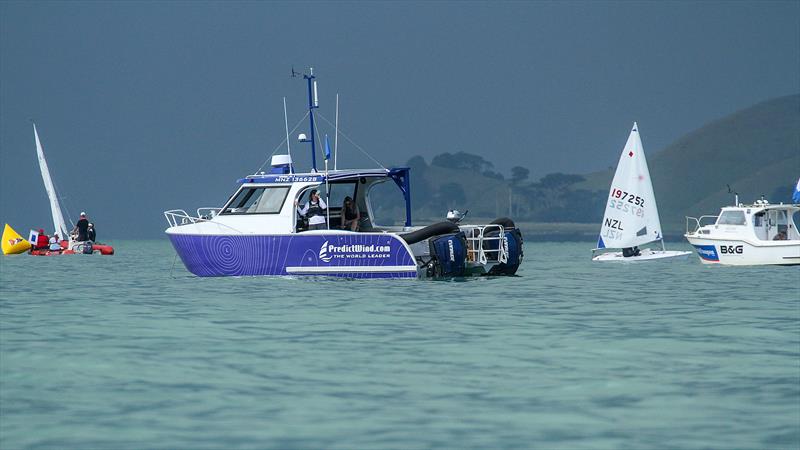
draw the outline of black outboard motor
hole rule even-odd
[[[521,232],[516,227],[514,222],[510,218],[504,217],[493,220],[492,224],[498,224],[504,226],[505,242],[508,246],[507,251],[507,262],[495,265],[489,272],[489,275],[514,275],[518,270],[523,258],[523,240]],[[493,233],[488,233],[489,236],[499,234],[498,231]],[[491,242],[499,242],[497,241],[488,241]]]
[[[83,248],[82,249],[84,254],[92,254],[93,250],[93,244],[91,241],[87,241],[83,244]]]
[[[463,232],[460,232],[433,237],[429,241],[431,261],[428,265],[428,276],[433,277],[460,277],[465,275],[466,269],[467,243],[466,238]]]

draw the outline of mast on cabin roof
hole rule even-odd
[[[303,74],[303,78],[307,81],[308,89],[308,103],[310,127],[310,139],[307,139],[306,142],[310,141],[312,152],[312,166],[313,172],[316,172],[316,155],[314,115],[313,110],[319,107],[318,102],[317,84],[315,80],[315,76],[313,74],[313,68],[309,68],[309,74]]]

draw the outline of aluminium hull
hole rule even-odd
[[[319,275],[354,278],[417,278],[418,274],[414,256],[407,244],[396,235],[383,233],[312,232],[287,235],[218,235],[171,233],[167,232],[172,244],[187,269],[195,275],[204,277],[219,276],[256,276]]]
[[[765,241],[759,245],[753,245],[749,240],[723,238],[703,237],[687,234],[686,239],[694,246],[701,261],[705,264],[736,265],[795,265],[800,264],[800,241],[795,240],[787,241]]]

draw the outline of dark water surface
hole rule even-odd
[[[589,261],[590,243],[528,243],[521,277],[450,282],[251,278],[200,279],[187,275],[166,240],[147,242],[115,242],[117,256],[30,257],[26,255],[0,258],[0,445],[1,449],[38,448],[529,448],[788,448],[800,448],[800,267],[723,268],[702,266],[695,256],[681,262],[607,266]]]

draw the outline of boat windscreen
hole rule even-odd
[[[275,187],[243,187],[225,207],[219,214],[275,214],[280,212],[290,189],[288,186],[279,186]]]
[[[733,211],[725,211],[720,215],[716,225],[745,225],[746,221],[744,211],[735,210]]]

